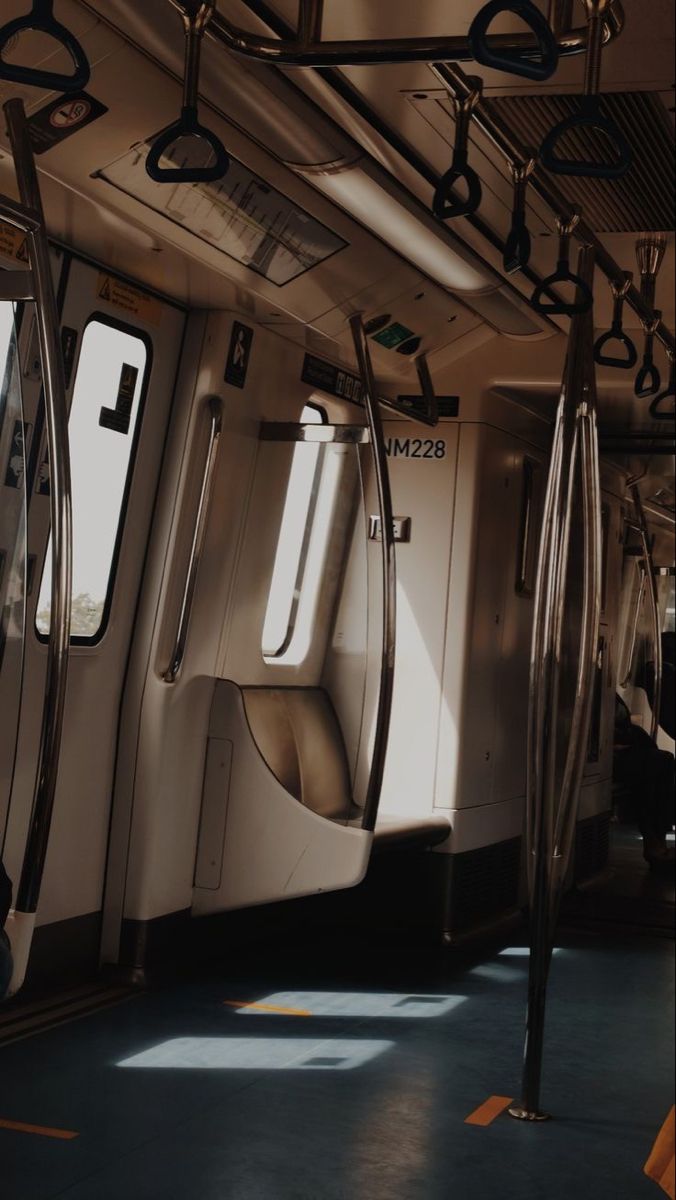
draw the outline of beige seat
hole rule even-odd
[[[266,764],[285,789],[301,803],[327,819],[349,822],[356,827],[361,824],[362,810],[352,802],[349,772],[343,738],[336,715],[328,695],[321,688],[286,688],[244,687],[242,692],[247,720],[254,740]],[[377,849],[431,847],[447,839],[450,831],[448,817],[438,815],[422,819],[393,818],[383,815],[378,818],[374,838]]]
[[[318,688],[291,688],[275,689],[250,687],[242,689],[246,714],[252,735],[263,758],[282,786],[301,803],[327,819],[347,821],[361,812],[352,802],[349,773],[342,735],[331,701],[325,692]]]

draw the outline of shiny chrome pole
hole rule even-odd
[[[349,319],[362,385],[362,392],[370,436],[377,491],[381,532],[382,568],[382,641],[380,682],[373,749],[362,822],[362,829],[373,831],[376,823],[384,770],[392,703],[396,641],[396,566],[391,493],[382,421],[368,344],[360,314],[355,314]]]
[[[543,1121],[549,1117],[540,1107],[540,1098],[547,987],[554,932],[572,849],[589,731],[601,601],[601,502],[593,357],[593,317],[584,313],[575,317],[571,324],[568,354],[555,428],[545,504],[536,585],[530,671],[527,758],[527,812],[526,831],[531,922],[527,1021],[521,1102],[510,1108],[510,1114],[520,1120]],[[583,603],[571,729],[560,780],[557,740],[564,638],[568,615],[566,602],[572,513],[577,502],[576,483],[581,480],[584,540]],[[577,269],[583,281],[591,287],[595,254],[591,248],[582,249]]]
[[[45,694],[32,814],[10,932],[16,967],[10,989],[11,993],[21,986],[27,963],[49,837],[58,770],[65,699],[70,638],[72,575],[72,524],[68,421],[58,315],[54,293],[44,217],[23,104],[21,100],[10,100],[4,107],[21,202],[37,216],[38,225],[29,232],[28,247],[36,299],[36,313],[41,357],[50,473],[50,506],[52,550],[51,607]]]
[[[634,483],[631,489],[642,545],[646,579],[650,600],[651,620],[653,635],[654,657],[654,682],[650,737],[656,742],[658,733],[661,702],[663,666],[662,657],[662,645],[659,612],[659,600],[651,545],[644,511],[638,483]]]
[[[633,661],[643,600],[646,584],[646,571],[637,560],[636,564],[639,574],[639,579],[634,614],[631,626],[631,634],[628,652],[625,656],[624,669],[619,675],[619,685],[624,688],[628,685],[631,677],[631,669]]]

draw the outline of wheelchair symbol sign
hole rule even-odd
[[[231,385],[241,388],[245,386],[254,332],[251,328],[239,322],[234,321],[224,378]]]

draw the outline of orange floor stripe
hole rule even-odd
[[[512,1102],[512,1098],[508,1098],[500,1096],[492,1096],[483,1104],[474,1111],[464,1120],[466,1124],[485,1127],[491,1124],[501,1113],[505,1111]]]
[[[0,1128],[22,1133],[30,1134],[63,1140],[73,1140],[79,1136],[78,1132],[47,1127],[44,1127],[11,1120],[0,1119]]]
[[[277,1014],[301,1017],[310,1017],[313,1015],[310,1011],[298,1009],[267,1005],[262,1003],[227,1000],[222,1003],[227,1006],[239,1009],[250,1009]]]
[[[650,1155],[644,1167],[644,1173],[656,1182],[672,1200],[676,1200],[675,1194],[676,1189],[675,1142],[676,1135],[675,1128],[675,1110],[673,1106],[658,1135]]]

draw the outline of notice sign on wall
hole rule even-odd
[[[179,183],[174,186],[154,182],[147,174],[145,166],[149,143],[136,147],[100,172],[101,178],[278,286],[288,283],[344,248],[348,244],[333,232],[234,158],[222,180],[206,183]],[[162,167],[182,167],[180,141],[161,158]]]
[[[30,117],[27,122],[30,139],[34,153],[40,155],[74,134],[108,112],[107,107],[91,95],[83,91],[74,95],[63,95],[50,102]]]

